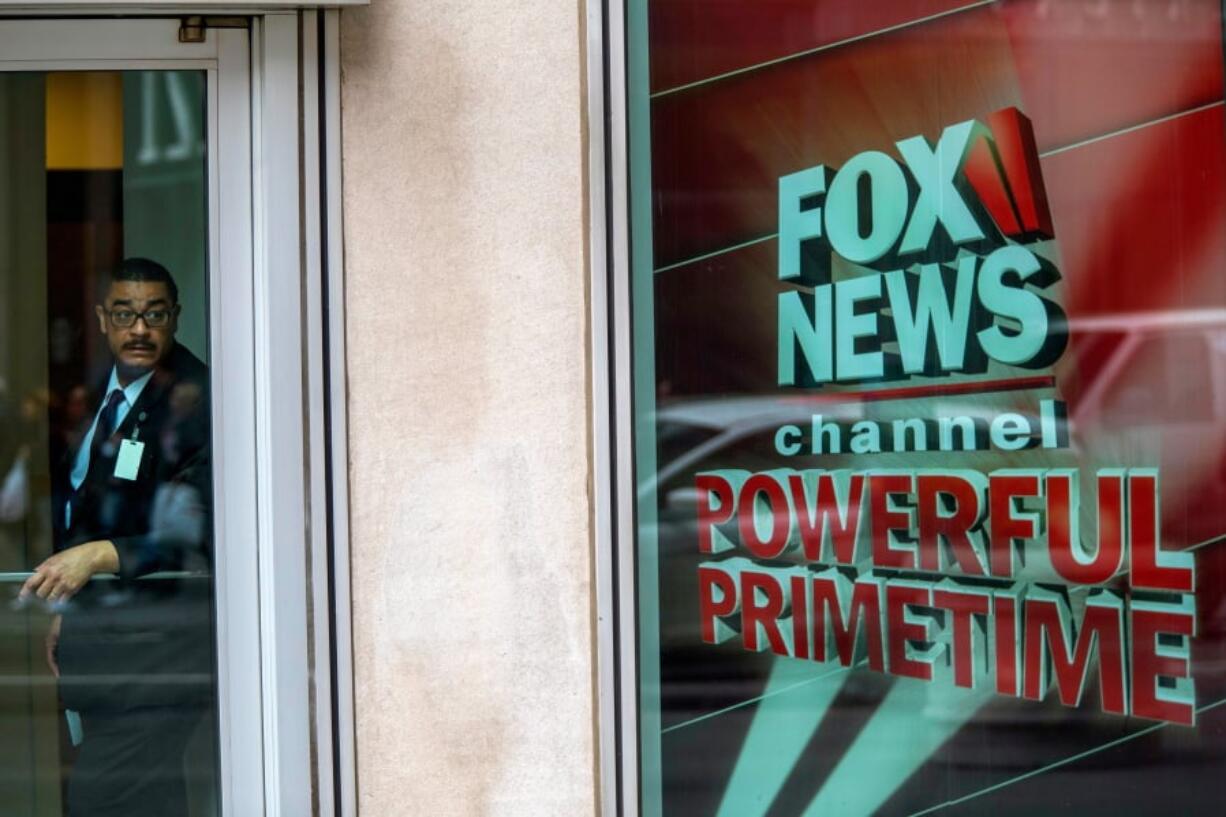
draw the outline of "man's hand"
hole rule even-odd
[[[60,676],[56,652],[60,634],[62,616],[57,615],[52,618],[50,627],[45,638],[46,658],[49,667],[56,678]]]
[[[119,568],[118,552],[110,540],[99,540],[85,543],[65,550],[53,555],[36,567],[33,574],[24,584],[18,596],[23,599],[35,595],[51,602],[67,600],[77,593],[94,574],[102,572],[116,572]]]

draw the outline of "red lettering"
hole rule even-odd
[[[881,625],[879,586],[876,582],[860,581],[852,583],[851,598],[845,613],[840,601],[835,578],[818,576],[813,579],[811,599],[814,639],[814,660],[821,662],[827,661],[827,631],[832,632],[839,661],[843,666],[851,666],[856,660],[857,637],[862,630],[868,644],[868,665],[873,671],[884,672],[884,662]]]
[[[815,512],[811,514],[803,476],[793,474],[788,478],[799,527],[799,532],[806,559],[811,562],[823,561],[822,544],[827,537],[833,546],[834,559],[838,564],[853,565],[863,502],[863,477],[857,474],[850,477],[848,495],[845,502],[839,503],[834,475],[830,473],[822,473],[817,476]]]
[[[1158,609],[1156,605],[1143,605],[1134,603],[1131,610],[1132,652],[1132,711],[1135,716],[1192,726],[1195,722],[1195,710],[1191,694],[1186,701],[1159,696],[1157,683],[1160,678],[1189,678],[1189,662],[1186,649],[1159,651],[1156,638],[1161,634],[1176,634],[1188,639],[1194,635],[1195,627],[1194,615],[1191,611],[1174,608],[1168,610]]]
[[[1021,596],[996,592],[993,596],[994,624],[994,631],[996,647],[996,691],[1001,695],[1017,696],[1019,691],[1019,636],[1017,608],[1021,601]]]
[[[1123,553],[1120,521],[1122,517],[1122,485],[1119,476],[1099,475],[1098,480],[1098,543],[1096,555],[1088,562],[1079,557],[1081,547],[1078,521],[1079,507],[1079,493],[1074,471],[1051,471],[1046,478],[1049,546],[1053,569],[1068,582],[1086,585],[1100,584],[1109,580],[1122,567]]]
[[[974,679],[974,634],[972,616],[977,615],[986,617],[989,613],[989,596],[983,592],[966,592],[953,590],[935,589],[932,596],[934,605],[950,611],[953,626],[952,649],[952,657],[955,685],[966,688],[972,688]]]
[[[777,578],[769,573],[745,570],[741,574],[742,633],[745,649],[759,652],[763,647],[759,637],[759,628],[765,632],[770,651],[785,657],[791,653],[779,627],[779,619],[782,615],[785,603],[784,592]]]
[[[985,570],[971,541],[970,532],[979,524],[982,512],[980,493],[970,480],[956,475],[937,475],[926,474],[916,477],[920,569],[935,572],[942,570],[940,555],[940,539],[946,541],[959,568],[964,574],[982,576]],[[943,495],[954,501],[954,512],[948,516],[941,513],[940,500]]]
[[[1049,653],[1060,701],[1064,706],[1077,707],[1082,695],[1089,667],[1090,652],[1097,644],[1099,656],[1099,675],[1103,711],[1126,715],[1126,693],[1122,662],[1123,650],[1123,625],[1122,606],[1088,603],[1076,639],[1075,650],[1069,652],[1069,614],[1066,602],[1057,599],[1032,597],[1025,600],[1025,649],[1024,696],[1034,700],[1042,700],[1049,685],[1045,669]]]
[[[712,527],[731,520],[734,510],[734,498],[732,485],[726,478],[713,474],[698,474],[695,481],[695,486],[699,493],[697,506],[698,526],[698,546],[700,553],[714,553]],[[718,501],[718,507],[713,507],[711,503],[712,497]]]
[[[762,559],[776,559],[783,553],[787,546],[791,528],[791,515],[786,493],[776,479],[771,474],[759,473],[748,478],[741,489],[738,505],[738,524],[742,545],[756,557]],[[764,539],[759,536],[757,528],[756,512],[759,495],[763,496],[770,513],[771,527],[769,535]]]
[[[791,575],[790,581],[793,633],[794,657],[800,659],[810,659],[810,640],[809,621],[807,609],[807,574]]]
[[[907,656],[908,641],[929,641],[928,626],[906,620],[906,606],[931,606],[931,588],[890,582],[886,587],[889,661],[889,672],[897,676],[932,680],[932,666],[928,662],[912,659]]]
[[[1139,469],[1128,473],[1129,537],[1130,541],[1131,583],[1133,587],[1184,593],[1194,592],[1193,556],[1189,553],[1160,552],[1159,491],[1157,471]]]
[[[1035,521],[1031,518],[1013,516],[1015,501],[1022,498],[1040,496],[1039,481],[1037,475],[996,472],[989,476],[990,548],[990,571],[993,576],[1012,577],[1014,569],[1014,547],[1022,540],[1034,538],[1037,534]]]
[[[703,565],[698,568],[699,592],[700,627],[702,639],[705,643],[717,644],[727,640],[732,631],[722,625],[719,619],[733,614],[738,607],[737,590],[733,577],[722,568]]]
[[[903,539],[909,539],[912,526],[912,515],[910,510],[895,510],[891,508],[890,497],[896,494],[910,494],[913,487],[913,476],[905,474],[871,474],[869,478],[870,506],[872,537],[873,565],[884,568],[916,569],[916,554],[912,551],[892,548],[892,535],[896,530],[904,533]]]

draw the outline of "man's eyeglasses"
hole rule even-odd
[[[135,325],[138,319],[143,320],[146,326],[150,328],[161,328],[168,325],[174,313],[173,309],[160,308],[148,310],[141,312],[123,308],[119,309],[106,311],[112,325],[119,328],[129,328]]]

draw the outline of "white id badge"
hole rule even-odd
[[[83,728],[81,716],[77,711],[65,709],[65,715],[72,746],[77,747],[83,742]]]
[[[114,474],[116,478],[128,480],[135,480],[138,476],[145,443],[130,439],[122,439],[115,465]]]

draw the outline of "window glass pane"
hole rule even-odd
[[[635,565],[640,801],[644,816],[1212,814],[1226,739],[1226,135],[1222,5],[1214,0],[1143,2],[881,2],[634,0],[627,4],[633,383],[636,494]]]
[[[205,73],[193,71],[0,73],[0,535],[0,802],[5,815],[214,815],[217,810],[212,488],[206,261]]]

